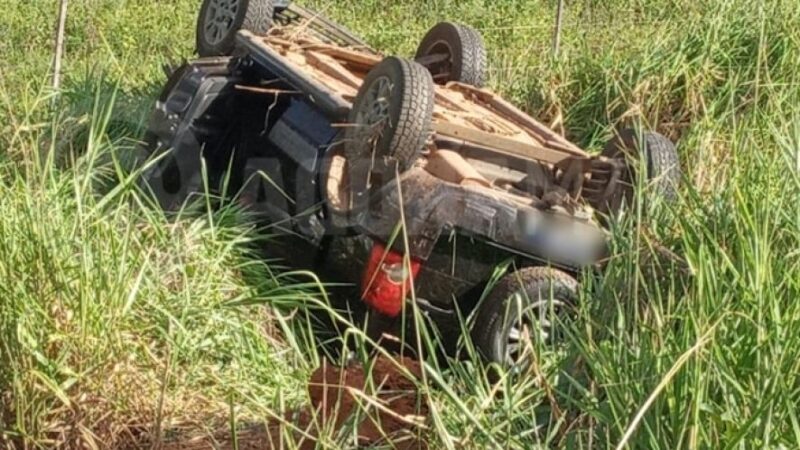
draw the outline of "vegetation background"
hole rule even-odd
[[[428,360],[424,387],[432,395],[431,448],[800,448],[800,76],[800,11],[795,0],[574,0],[567,3],[561,56],[550,56],[555,0],[314,1],[305,2],[348,26],[389,54],[411,55],[423,33],[439,19],[459,20],[482,30],[490,52],[492,87],[588,148],[597,151],[617,126],[641,123],[677,140],[688,187],[678,205],[633,217],[614,238],[614,257],[602,278],[583,287],[580,317],[570,328],[568,349],[554,353],[542,348],[534,375],[493,385],[475,360],[445,367]],[[313,274],[283,273],[252,250],[259,236],[233,207],[177,221],[167,221],[139,196],[121,166],[143,134],[149,109],[164,80],[161,64],[192,56],[197,0],[70,0],[63,91],[48,91],[57,4],[52,0],[0,0],[0,448],[110,448],[156,442],[187,430],[196,433],[272,417],[306,401],[304,380],[321,359],[302,314],[325,301]],[[327,448],[351,447],[354,436],[346,431],[326,437]]]

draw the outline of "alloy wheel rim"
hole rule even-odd
[[[359,128],[359,138],[373,139],[379,134],[380,126],[388,121],[389,117],[389,110],[392,85],[388,77],[383,76],[376,79],[372,84],[365,95],[365,100],[364,105],[358,112],[356,116],[356,124]]]
[[[554,327],[553,319],[560,316],[566,305],[563,301],[555,298],[551,300],[541,299],[526,307],[524,311],[516,317],[509,328],[506,339],[505,358],[510,367],[523,366],[530,356],[525,352],[527,341],[550,343],[555,340],[556,331]],[[517,293],[512,297],[512,301],[524,304],[523,294]]]
[[[391,94],[394,86],[388,76],[384,76],[375,79],[365,94],[364,101],[356,114],[355,121],[356,132],[354,136],[354,141],[349,144],[357,149],[357,154],[370,160],[369,168],[375,167],[375,147],[378,141],[383,135],[384,131],[390,120]],[[368,175],[367,188],[371,185]]]
[[[207,42],[212,45],[219,44],[227,37],[234,26],[239,9],[239,0],[211,0],[211,2],[205,16],[204,27],[204,34]]]

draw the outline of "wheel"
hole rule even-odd
[[[443,22],[436,25],[426,34],[418,48],[415,59],[427,68],[431,73],[436,83],[443,84],[451,81],[455,81],[479,87],[483,86],[486,80],[487,62],[487,54],[483,39],[478,31],[468,26],[447,22]]]
[[[204,0],[198,18],[196,30],[196,42],[198,54],[202,57],[230,55],[234,49],[236,33],[242,29],[249,30],[256,34],[267,34],[272,24],[274,11],[273,0]]]
[[[424,67],[412,61],[395,57],[387,57],[370,71],[358,92],[349,116],[350,127],[345,132],[345,156],[347,160],[351,191],[357,197],[375,187],[379,187],[393,177],[396,170],[403,172],[412,167],[423,149],[430,134],[434,102],[434,90],[431,75]],[[355,196],[350,203],[357,202]]]
[[[675,145],[666,137],[658,133],[645,131],[640,133],[632,129],[624,129],[608,142],[601,155],[613,159],[625,159],[628,168],[622,176],[623,185],[617,194],[611,200],[609,208],[613,212],[623,204],[627,203],[632,196],[636,178],[636,169],[640,160],[645,164],[647,184],[652,186],[653,192],[668,201],[676,200],[681,178],[681,173],[677,151]]]
[[[395,57],[388,57],[370,71],[356,96],[349,118],[350,127],[346,136],[346,155],[349,160],[391,158],[396,160],[402,172],[412,166],[421,152],[430,134],[434,101],[433,86],[431,75],[421,66],[415,62]]]
[[[501,279],[476,311],[472,333],[474,345],[488,363],[496,363],[503,367],[523,370],[530,362],[530,354],[526,350],[526,341],[539,341],[550,344],[557,344],[564,339],[557,326],[560,320],[568,319],[573,311],[578,299],[578,283],[573,277],[561,271],[545,267],[529,267],[510,274]]]

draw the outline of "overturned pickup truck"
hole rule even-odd
[[[526,359],[522,338],[553,340],[557,315],[568,313],[578,299],[578,278],[585,268],[600,269],[607,254],[608,233],[602,225],[630,199],[638,170],[656,194],[673,196],[679,176],[675,146],[657,133],[621,131],[598,157],[590,155],[484,87],[488,55],[477,30],[453,23],[438,23],[423,38],[414,59],[381,55],[344,28],[298,5],[275,4],[270,0],[205,0],[198,19],[197,44],[200,57],[173,72],[155,107],[145,142],[154,161],[143,177],[163,209],[182,210],[196,196],[209,194],[234,198],[282,235],[273,240],[291,266],[316,270],[326,281],[356,285],[358,295],[378,317],[401,317],[413,300],[439,327],[448,346],[459,336],[458,315],[473,315],[472,337],[478,350],[490,362],[516,365]],[[499,266],[509,269],[496,281]]]

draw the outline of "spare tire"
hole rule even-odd
[[[668,201],[674,201],[677,197],[681,179],[681,171],[676,147],[669,139],[659,133],[646,131],[638,132],[633,129],[623,129],[607,143],[601,155],[613,159],[625,159],[627,168],[622,177],[622,185],[610,202],[608,209],[612,213],[631,200],[633,193],[633,188],[636,184],[636,170],[641,161],[646,172],[644,181],[656,195]]]
[[[267,34],[272,24],[274,9],[273,0],[204,0],[198,18],[196,29],[196,42],[198,54],[202,57],[230,55],[235,47],[236,32],[243,29],[257,34]]]
[[[427,68],[431,73],[436,83],[445,84],[451,81],[455,81],[479,87],[483,86],[486,80],[487,64],[487,51],[482,37],[478,31],[468,26],[449,22],[443,22],[436,25],[426,34],[418,48],[415,59]]]
[[[370,190],[381,186],[391,179],[397,171],[402,172],[412,167],[422,151],[430,134],[434,102],[434,88],[430,73],[423,67],[412,61],[396,57],[387,57],[370,71],[358,92],[349,116],[350,125],[346,130],[344,151],[348,166],[351,193],[351,203],[358,202],[358,197]]]

